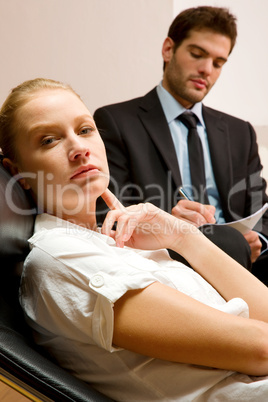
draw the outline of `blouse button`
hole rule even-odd
[[[92,286],[97,287],[97,288],[103,286],[104,284],[104,279],[102,275],[97,274],[95,275],[91,278],[91,282]]]

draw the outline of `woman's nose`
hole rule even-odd
[[[74,161],[80,159],[82,159],[87,160],[90,156],[90,151],[88,147],[83,144],[78,140],[72,142],[72,146],[70,151],[69,152],[69,157],[70,161]]]

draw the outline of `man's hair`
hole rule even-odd
[[[174,42],[174,53],[184,40],[188,38],[193,30],[198,31],[206,29],[223,35],[231,39],[231,44],[229,55],[236,43],[237,33],[236,17],[232,14],[231,14],[227,8],[214,7],[210,6],[199,6],[201,7],[190,8],[183,11],[175,17],[168,31],[168,35]]]
[[[194,8],[190,8],[183,11],[174,19],[168,31],[168,35],[175,43],[175,49],[190,35],[190,31],[195,30],[200,31],[198,30],[208,29],[223,35],[229,37],[231,41],[231,45],[230,54],[235,44],[237,35],[236,17],[230,13],[228,9],[224,8],[208,6],[202,6]]]

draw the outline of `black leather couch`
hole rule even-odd
[[[0,268],[1,272],[0,289],[0,374],[11,383],[35,396],[42,401],[72,401],[79,402],[94,401],[107,402],[112,400],[97,392],[87,384],[77,379],[58,366],[36,346],[32,340],[31,332],[24,320],[18,300],[18,289],[22,264],[28,252],[27,239],[31,236],[34,222],[34,211],[26,195],[18,183],[12,182],[11,177],[0,163]]]

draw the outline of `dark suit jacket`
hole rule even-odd
[[[174,146],[167,122],[155,88],[143,97],[128,101],[103,107],[97,110],[94,115],[95,120],[106,147],[111,176],[110,187],[124,205],[148,201],[169,212],[178,200],[177,189],[181,184],[181,177]],[[262,167],[259,157],[255,131],[248,122],[203,106],[203,115],[206,126],[213,169],[225,219],[229,221],[236,220],[251,214],[261,207],[268,199],[265,193],[266,184],[260,175]],[[256,229],[268,236],[268,212],[261,223]]]

